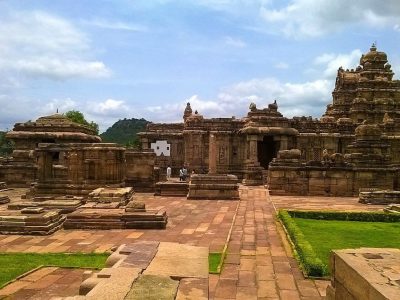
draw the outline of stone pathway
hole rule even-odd
[[[291,299],[312,300],[323,299],[328,281],[305,280],[295,259],[286,254],[285,249],[278,232],[274,217],[275,211],[267,190],[260,188],[248,188],[242,191],[242,197],[234,224],[231,239],[228,246],[228,253],[221,276],[210,276],[210,296],[216,299],[276,299],[287,300]]]
[[[72,269],[52,267],[44,267],[8,285],[4,288],[0,290],[0,299],[2,299],[8,295],[13,295],[9,298],[4,299],[33,300],[48,300],[54,297],[60,297],[78,294],[80,285],[82,281],[82,276],[86,269]]]
[[[136,194],[137,199],[144,200],[149,208],[163,208],[168,211],[169,223],[166,230],[122,230],[100,231],[68,231],[62,230],[48,237],[16,236],[0,236],[0,251],[53,252],[98,251],[102,252],[108,250],[113,246],[138,240],[174,242],[199,246],[210,246],[210,252],[221,251],[229,231],[238,204],[238,210],[234,221],[231,239],[228,245],[228,254],[221,274],[209,276],[209,290],[211,299],[281,299],[322,300],[329,281],[309,280],[304,278],[294,258],[286,251],[279,232],[280,228],[276,225],[274,208],[330,209],[335,210],[380,210],[383,206],[360,205],[355,198],[276,196],[269,196],[268,191],[261,187],[241,187],[241,201],[190,201],[182,197],[154,197],[148,194]]]

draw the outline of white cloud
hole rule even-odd
[[[330,94],[333,87],[333,82],[329,80],[318,80],[302,83],[296,83],[282,82],[274,78],[257,78],[240,82],[222,89],[215,99],[202,99],[198,95],[194,95],[175,104],[169,104],[147,107],[146,110],[151,113],[150,119],[153,121],[168,122],[175,121],[181,121],[183,112],[187,102],[190,102],[193,111],[198,110],[198,112],[207,118],[212,117],[228,117],[235,116],[239,118],[243,117],[247,114],[249,105],[252,102],[256,103],[258,107],[265,107],[276,99],[279,105],[279,109],[285,116],[289,117],[301,115],[312,115],[316,117],[320,116],[324,112],[326,104],[330,102]]]
[[[245,42],[238,38],[235,38],[228,36],[224,38],[224,41],[226,45],[239,48],[243,48],[247,46]]]
[[[118,21],[112,21],[99,19],[95,19],[93,20],[87,21],[83,21],[83,23],[93,26],[105,29],[115,30],[119,30],[137,32],[143,32],[148,31],[148,27],[139,24],[135,24]]]
[[[2,24],[0,28],[0,70],[14,74],[28,75],[36,78],[43,77],[59,80],[76,77],[97,78],[110,76],[111,72],[103,62],[94,60],[90,58],[91,49],[88,37],[65,19],[40,11],[33,11],[31,12],[10,12],[3,17]]]
[[[119,115],[122,112],[126,112],[128,109],[124,101],[120,100],[110,99],[108,99],[102,102],[91,102],[90,105],[90,109],[95,113],[104,115],[108,115],[111,113],[115,113],[116,111]]]
[[[287,63],[283,62],[278,62],[280,63],[276,63],[274,66],[275,68],[280,69],[288,69],[289,67],[289,65]]]
[[[272,8],[271,5],[263,5],[260,9],[260,16],[271,26],[276,26],[275,30],[283,33],[287,36],[298,38],[319,36],[331,32],[340,30],[345,28],[351,24],[361,24],[372,28],[390,26],[394,26],[398,20],[398,16],[400,13],[400,6],[397,0],[375,1],[377,0],[356,0],[352,1],[342,0],[320,0],[317,2],[313,0],[292,0],[284,8],[276,9]]]
[[[323,68],[323,76],[326,78],[333,78],[336,76],[338,68],[342,67],[345,69],[350,69],[354,68],[354,69],[358,66],[360,57],[361,57],[362,53],[359,49],[354,49],[351,53],[347,54],[340,54],[326,53],[316,57],[313,64]]]
[[[399,24],[395,24],[393,27],[393,28],[395,31],[399,31],[400,33],[400,25]]]

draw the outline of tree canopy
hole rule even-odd
[[[64,115],[70,120],[76,123],[88,126],[94,130],[97,135],[99,132],[99,128],[98,124],[92,121],[87,121],[84,116],[80,111],[74,110],[73,110],[66,112]]]
[[[150,122],[144,119],[136,119],[134,118],[130,119],[119,120],[110,127],[103,133],[100,136],[104,142],[112,142],[120,144],[130,148],[140,148],[140,143],[136,133],[146,130],[146,125]]]

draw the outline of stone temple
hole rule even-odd
[[[367,188],[388,189],[398,189],[398,182],[400,155],[400,80],[392,80],[394,75],[385,53],[378,50],[374,44],[369,51],[360,58],[360,64],[356,69],[346,70],[340,67],[337,72],[335,88],[332,93],[333,101],[327,106],[325,114],[317,120],[311,117],[300,117],[286,118],[280,113],[277,100],[270,104],[265,108],[259,108],[252,102],[246,117],[238,119],[234,118],[206,118],[192,109],[188,102],[183,114],[183,123],[165,124],[149,124],[146,131],[139,134],[143,150],[153,148],[162,142],[168,145],[169,157],[161,154],[156,157],[156,165],[163,170],[170,164],[175,175],[184,164],[190,171],[197,173],[207,173],[211,166],[215,166],[215,172],[219,174],[234,174],[246,185],[258,185],[267,184],[271,193],[276,194],[345,196],[358,195],[359,189]],[[212,146],[216,148],[215,155],[210,155]]]
[[[386,55],[373,44],[369,52],[361,57],[359,66],[350,70],[338,69],[332,102],[320,118],[306,117],[287,118],[281,114],[276,100],[263,109],[251,102],[247,116],[240,118],[205,118],[188,104],[183,112],[183,122],[171,124],[148,124],[146,131],[139,133],[142,150],[133,150],[114,143],[105,143],[89,127],[72,122],[59,113],[16,125],[6,136],[16,144],[12,156],[0,159],[0,252],[112,252],[102,270],[70,269],[43,266],[24,274],[0,287],[1,299],[283,299],[315,299],[322,300],[363,299],[400,299],[400,249],[369,248],[334,250],[331,259],[331,282],[304,276],[291,251],[290,241],[277,221],[277,209],[318,210],[323,213],[357,211],[356,215],[383,209],[395,220],[399,220],[400,204],[400,81],[395,79]],[[218,274],[210,274],[209,265],[210,254],[219,255]],[[172,176],[166,176],[168,167],[172,168]]]

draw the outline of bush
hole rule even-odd
[[[400,214],[394,214],[382,212],[365,212],[343,211],[315,211],[293,210],[287,210],[287,212],[291,217],[296,218],[310,219],[325,220],[353,221],[372,222],[400,222]]]
[[[284,225],[293,243],[302,267],[307,275],[315,277],[320,277],[327,276],[328,272],[327,267],[323,263],[316,255],[311,245],[306,239],[301,231],[293,220],[291,216],[286,210],[281,210],[278,212],[278,216]]]

